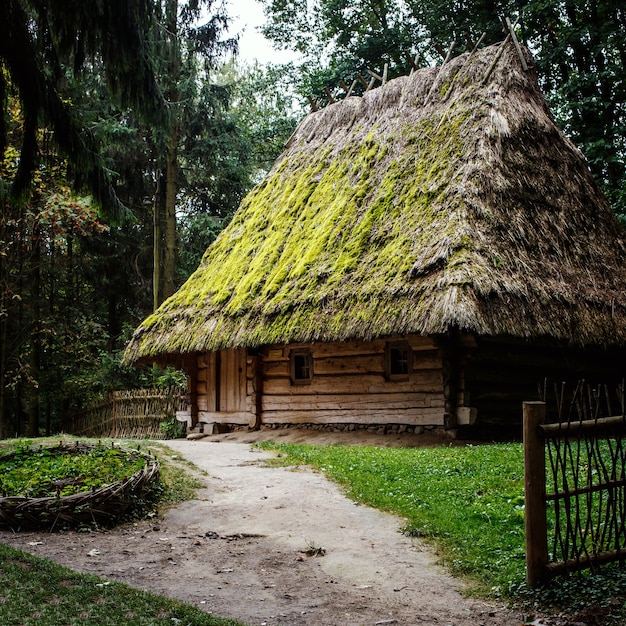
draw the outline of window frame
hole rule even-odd
[[[314,377],[314,361],[312,351],[310,348],[295,348],[290,350],[289,357],[289,369],[291,384],[294,385],[310,385]],[[308,370],[308,377],[297,377],[298,369],[296,365],[296,357],[303,357],[308,361],[302,368]]]
[[[384,364],[385,378],[389,381],[408,381],[413,370],[413,352],[411,347],[407,341],[390,341],[385,344]],[[406,358],[398,359],[398,363],[406,363],[406,372],[397,372],[397,365],[394,361],[394,354],[398,351],[406,351]]]

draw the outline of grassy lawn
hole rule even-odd
[[[574,612],[590,605],[611,606],[612,620],[604,623],[626,624],[626,610],[618,606],[626,600],[626,569],[607,566],[597,575],[583,574],[553,581],[547,588],[531,591],[525,587],[525,563],[523,457],[522,444],[514,443],[458,447],[444,446],[433,448],[381,448],[350,446],[313,446],[265,442],[258,445],[280,452],[276,462],[286,465],[308,464],[344,486],[347,495],[354,501],[397,514],[406,520],[405,531],[408,535],[423,537],[435,545],[442,561],[452,573],[463,576],[471,582],[475,593],[522,603],[526,608]]]

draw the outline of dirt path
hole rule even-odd
[[[270,455],[247,446],[245,438],[221,437],[222,441],[174,441],[167,444],[206,472],[206,486],[195,499],[166,512],[162,518],[106,532],[14,535],[0,532],[1,541],[54,560],[80,571],[89,572],[186,601],[216,615],[232,617],[251,625],[268,626],[410,625],[423,624],[465,626],[518,626],[523,618],[501,607],[462,597],[462,585],[436,565],[433,553],[419,541],[400,534],[401,520],[350,501],[322,475],[303,469],[265,467],[262,460]],[[324,555],[307,555],[323,547]]]

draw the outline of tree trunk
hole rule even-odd
[[[163,292],[163,300],[172,295],[176,289],[176,206],[178,187],[178,157],[179,123],[178,116],[174,113],[172,123],[169,134],[167,151],[164,226]],[[167,92],[167,98],[177,111],[179,96],[178,82],[180,78],[181,53],[178,35],[178,0],[167,0],[166,19],[168,33],[170,38],[168,71],[169,85]]]
[[[178,124],[175,122],[170,135],[170,143],[168,151],[167,171],[166,180],[164,238],[163,287],[163,299],[168,298],[176,291],[176,263],[177,241],[176,203],[178,187]]]
[[[39,390],[38,385],[40,370],[40,303],[41,283],[39,231],[35,227],[33,240],[31,291],[31,304],[32,310],[30,352],[30,378],[31,382],[29,391],[28,412],[28,421],[27,436],[32,437],[39,437]]]
[[[0,321],[0,439],[7,439],[8,429],[7,419],[5,411],[5,398],[6,394],[5,389],[5,380],[7,349],[6,351],[7,339],[7,325],[6,318],[3,317]]]
[[[161,221],[162,207],[161,180],[162,176],[160,172],[157,172],[157,185],[153,207],[153,310],[157,309],[161,301],[160,295],[161,293],[160,287],[161,277]]]

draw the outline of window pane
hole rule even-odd
[[[297,380],[307,380],[311,378],[310,355],[308,354],[295,354],[293,358],[294,358],[294,378]]]
[[[390,350],[390,375],[394,376],[397,375],[409,375],[409,353],[408,348],[402,348],[392,347]]]

